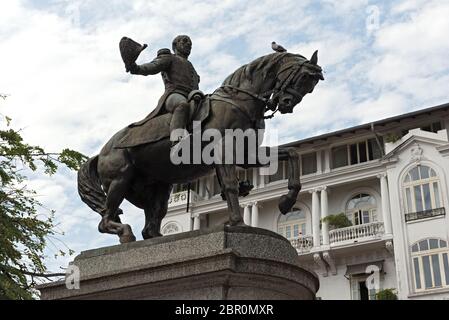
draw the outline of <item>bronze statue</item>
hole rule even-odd
[[[186,35],[179,35],[172,42],[173,55],[169,49],[160,49],[156,58],[152,61],[142,65],[138,65],[134,62],[127,67],[131,74],[143,75],[146,76],[161,73],[165,87],[165,91],[160,99],[156,108],[143,120],[132,125],[133,126],[141,125],[153,118],[166,112],[172,113],[170,131],[175,129],[186,128],[189,115],[189,110],[188,95],[193,91],[199,89],[198,85],[200,81],[200,78],[192,64],[188,59],[192,48],[191,38]]]
[[[236,166],[244,168],[267,166],[261,163],[224,163],[174,164],[170,157],[171,144],[170,137],[171,129],[181,125],[184,115],[188,113],[188,125],[194,120],[200,122],[203,130],[216,129],[224,135],[225,129],[259,129],[264,127],[264,119],[272,117],[264,114],[270,110],[284,114],[292,113],[294,108],[307,93],[311,93],[319,80],[324,80],[321,69],[317,62],[317,51],[310,60],[300,55],[287,52],[276,47],[276,52],[261,57],[239,68],[225,79],[222,85],[211,94],[204,97],[200,102],[194,101],[187,103],[188,91],[197,89],[199,80],[194,69],[187,60],[190,50],[191,43],[185,35],[181,43],[174,42],[175,55],[163,50],[153,62],[147,65],[138,66],[128,61],[130,73],[143,74],[162,72],[166,86],[166,92],[159,102],[157,108],[144,121],[124,128],[113,136],[102,149],[99,154],[89,159],[78,172],[78,189],[82,200],[102,217],[99,227],[99,232],[119,235],[121,243],[135,241],[130,225],[121,223],[119,216],[123,212],[119,207],[124,198],[144,210],[146,219],[142,235],[144,239],[161,236],[160,231],[161,222],[167,212],[168,202],[173,184],[190,182],[209,174],[215,170],[221,186],[223,197],[227,202],[229,213],[229,225],[238,225],[243,224],[239,203],[239,184],[236,173]],[[297,154],[293,148],[278,148],[278,157],[280,161],[289,161],[288,193],[279,199],[279,208],[282,213],[287,213],[293,205],[301,188]],[[173,124],[171,112],[182,114]],[[269,147],[259,147],[262,141],[257,140],[257,148],[269,151]],[[170,71],[168,65],[179,65],[179,69]],[[141,51],[143,46],[137,46],[137,52]],[[182,83],[186,87],[176,86]],[[173,96],[172,103],[168,100]]]

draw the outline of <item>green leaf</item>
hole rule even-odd
[[[27,144],[23,140],[20,131],[10,127],[11,123],[11,118],[4,116],[7,129],[0,129],[0,266],[0,299],[32,299],[37,297],[33,286],[39,282],[39,277],[30,274],[37,274],[48,273],[44,261],[44,251],[49,241],[54,245],[50,238],[55,238],[54,210],[49,210],[43,207],[36,199],[37,192],[26,187],[28,178],[22,174],[24,167],[34,171],[41,170],[48,175],[56,173],[60,164],[76,171],[88,158],[79,152],[67,148],[58,153],[49,153],[41,147]],[[68,254],[63,250],[56,248],[55,257]],[[48,213],[44,215],[40,214],[44,209]],[[75,252],[67,248],[70,255]]]

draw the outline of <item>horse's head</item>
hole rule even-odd
[[[302,101],[303,97],[307,94],[313,92],[314,88],[319,81],[324,79],[322,72],[322,68],[317,64],[318,60],[318,55],[316,50],[309,61],[301,55],[292,55],[288,57],[280,68],[277,75],[276,84],[272,100],[272,105],[277,106],[280,113],[284,114],[293,112],[293,108]]]

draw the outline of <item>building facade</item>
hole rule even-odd
[[[320,289],[316,295],[322,299],[374,299],[376,291],[393,288],[399,299],[449,299],[449,219],[446,213],[449,202],[448,192],[449,166],[449,103],[383,120],[293,142],[286,145],[298,149],[302,189],[291,212],[283,216],[277,208],[279,197],[287,192],[287,167],[281,163],[276,175],[262,176],[258,169],[239,170],[239,180],[249,180],[255,187],[248,196],[240,199],[245,224],[278,232],[288,239],[297,250],[300,263],[316,272],[320,281]],[[170,200],[168,213],[162,223],[162,233],[167,234],[207,228],[226,222],[228,217],[226,202],[221,200],[219,183],[214,175],[193,182],[190,193],[181,186],[175,186]],[[187,195],[190,195],[190,210],[186,213]]]

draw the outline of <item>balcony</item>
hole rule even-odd
[[[300,236],[302,237],[291,239],[290,240],[290,241],[293,247],[297,250],[298,254],[309,252],[313,246],[313,237],[311,236]]]
[[[329,233],[329,240],[331,245],[335,245],[346,244],[357,242],[361,240],[364,241],[379,238],[384,234],[384,226],[383,222],[375,222],[371,223],[363,224],[337,229],[331,230]]]
[[[412,221],[429,218],[439,216],[444,216],[445,214],[445,208],[443,207],[439,208],[428,210],[418,212],[410,213],[405,214],[405,221],[407,222]]]
[[[180,205],[185,205],[187,204],[187,200],[188,192],[186,191],[182,191],[175,193],[171,194],[168,203],[168,207],[172,207]],[[202,199],[197,193],[192,190],[190,192],[190,203],[192,203]]]

